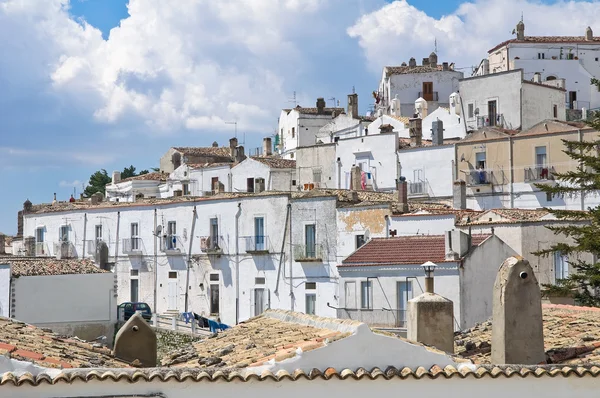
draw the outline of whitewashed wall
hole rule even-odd
[[[265,181],[265,188],[268,188],[270,172],[270,168],[264,164],[250,158],[248,158],[243,161],[232,168],[231,171],[233,186],[232,192],[247,192],[247,179],[250,178],[256,179],[257,178],[263,178]]]
[[[321,180],[320,187],[325,188],[340,188],[337,184],[340,170],[336,161],[336,148],[337,144],[333,143],[330,144],[316,145],[298,148],[296,153],[297,181],[297,186],[302,187],[308,183],[314,183],[313,176],[313,170],[317,170],[321,171]]]
[[[446,232],[454,228],[455,222],[455,214],[440,214],[436,215],[422,214],[416,214],[412,215],[392,215],[390,218],[389,229],[397,231],[397,236],[426,235],[442,235]]]
[[[558,89],[546,87],[541,85],[524,83],[522,86],[522,129],[525,130],[544,120],[553,119],[564,121],[566,120],[565,103],[565,92]],[[554,106],[557,106],[557,117],[554,117]]]
[[[0,316],[5,317],[10,317],[10,284],[11,272],[9,264],[0,264]]]
[[[398,156],[400,163],[401,175],[405,177],[410,184],[422,182],[425,186],[422,190],[427,194],[415,196],[427,196],[431,198],[446,198],[452,196],[453,182],[453,163],[455,156],[454,145],[443,145],[441,146],[417,147],[413,148],[407,147],[398,151]]]

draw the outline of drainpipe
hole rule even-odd
[[[236,286],[235,290],[236,298],[235,307],[236,315],[235,320],[236,318],[236,326],[239,322],[239,283],[240,279],[239,274],[239,262],[240,264],[239,255],[239,220],[242,211],[241,206],[241,201],[238,204],[238,210],[235,217],[235,241],[236,263],[235,272],[236,282],[235,280]]]
[[[191,225],[190,240],[189,245],[186,278],[185,302],[185,312],[188,312],[189,290],[190,286],[189,285],[190,276],[191,260],[193,244],[193,240],[195,227],[197,216],[196,206],[194,206],[193,210],[192,227]]]
[[[342,168],[341,162],[340,160],[337,160],[337,189],[341,189],[341,166]]]
[[[280,257],[277,275],[276,286],[274,292],[275,295],[278,295],[278,291],[281,272],[282,265],[284,260],[285,242],[288,228],[288,224],[291,210],[291,203],[287,203],[286,218],[284,226],[283,235],[282,245],[280,253]]]
[[[509,177],[510,181],[509,182],[510,206],[511,209],[514,208],[514,175],[513,152],[513,137],[509,135],[508,139],[509,149],[509,166],[510,170]]]
[[[153,232],[154,250],[154,267],[153,265],[154,271],[154,305],[153,309],[155,314],[157,313],[157,272],[158,272],[157,267],[157,210],[155,207],[154,212],[154,228]]]
[[[117,219],[116,234],[115,253],[115,269],[118,262],[119,239],[120,216],[120,211],[118,211],[117,214]]]
[[[580,201],[581,211],[585,211],[585,193],[586,192],[582,191],[580,197]],[[583,131],[580,129],[578,129],[578,136],[579,142],[583,142]],[[580,153],[583,154],[583,151],[581,150],[580,149]]]
[[[87,213],[84,213],[84,219],[83,238],[83,245],[82,258],[85,258],[86,250],[86,239],[87,221]]]
[[[293,220],[292,214],[291,203],[289,209],[290,216],[289,220],[290,230],[290,261],[289,259],[290,271],[289,283],[290,285],[290,308],[293,313],[294,310],[294,303],[293,280],[293,264],[294,260],[293,255],[293,239],[292,218]]]

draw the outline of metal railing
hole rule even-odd
[[[93,240],[89,240],[85,242],[86,248],[86,253],[91,255],[92,254],[96,253],[98,246],[101,242],[108,246],[108,243],[103,241],[102,239],[97,239]]]
[[[313,245],[293,245],[293,250],[294,260],[300,262],[315,262],[323,260],[323,248],[321,244],[315,244]]]
[[[208,254],[222,254],[224,247],[224,241],[223,236],[219,235],[217,236],[213,236],[201,237],[200,240],[201,247],[201,251]]]
[[[75,257],[75,247],[73,243],[68,241],[62,241],[54,244],[54,254],[58,260],[59,259],[71,258]]]
[[[479,169],[477,170],[472,170],[466,173],[467,185],[471,186],[482,185],[488,185],[492,184],[493,175],[493,171],[489,169]]]
[[[417,182],[410,182],[408,185],[409,190],[408,193],[410,195],[423,195],[427,194],[426,183],[427,182],[421,181]]]
[[[167,235],[163,236],[161,240],[160,251],[169,254],[181,253],[184,252],[184,247],[183,243],[180,238],[176,235],[170,234],[172,235]]]
[[[132,237],[134,238],[124,238],[122,242],[123,244],[123,253],[126,254],[139,254],[143,253],[143,242],[141,238],[137,237]]]
[[[51,256],[47,243],[43,242],[36,242],[35,245],[35,256],[38,257]]]
[[[554,176],[555,170],[553,166],[543,165],[544,166],[535,165],[537,166],[526,167],[524,170],[524,181],[527,182],[549,180],[555,180]]]
[[[337,310],[337,318],[342,319],[350,319],[365,323],[371,327],[390,328],[406,328],[407,319],[406,316],[406,310],[390,309],[385,308],[375,309],[353,309],[341,308]]]
[[[422,98],[428,101],[439,101],[438,91],[433,91],[432,93],[426,94],[428,93],[419,92],[418,97],[418,98]]]
[[[245,236],[240,238],[244,241],[245,249],[245,253],[267,253],[271,251],[270,242],[268,236],[264,235],[262,236]]]
[[[478,129],[483,127],[496,126],[503,128],[507,126],[507,124],[504,118],[503,114],[499,113],[490,119],[487,115],[483,115],[477,116],[477,127]]]

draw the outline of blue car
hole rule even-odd
[[[141,302],[126,302],[118,305],[118,320],[126,321],[133,315],[137,312],[141,313],[142,317],[149,322],[152,318],[152,312],[149,305],[145,303]]]

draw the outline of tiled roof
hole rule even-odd
[[[464,218],[457,220],[457,224],[462,225],[498,224],[530,222],[554,221],[555,219],[548,210],[542,209],[491,209],[491,210],[479,212],[469,215],[470,219]],[[572,210],[568,212],[574,216],[557,220],[559,221],[572,221],[585,219],[589,214],[589,212]]]
[[[172,353],[162,360],[162,366],[168,366],[214,368],[241,368],[259,366],[270,360],[277,362],[296,356],[296,352],[299,348],[304,352],[319,348],[350,335],[350,330],[355,329],[360,323],[356,321],[325,318],[279,310],[269,310],[263,314],[224,331],[215,338],[210,338],[195,344],[191,347]]]
[[[546,350],[546,358],[548,363],[574,365],[590,365],[600,363],[600,308],[582,307],[559,305],[543,304],[544,345]],[[455,335],[455,353],[479,363],[489,363],[491,354],[491,322],[487,321]]]
[[[600,37],[593,37],[593,41],[586,40],[584,36],[525,36],[523,40],[513,39],[507,40],[497,45],[488,51],[488,54],[500,48],[512,43],[526,44],[527,43],[562,43],[585,44],[594,44],[600,42]]]
[[[0,257],[0,263],[11,265],[12,277],[29,276],[40,276],[57,275],[106,273],[110,271],[103,270],[96,266],[93,261],[86,259],[60,259],[39,257],[35,258],[30,257],[10,256]]]
[[[523,83],[528,84],[534,85],[557,90],[564,92],[566,91],[566,89],[547,84],[540,83],[532,81],[527,80],[523,80]]]
[[[251,158],[254,160],[263,163],[271,168],[292,169],[296,169],[296,160],[285,159],[277,157],[267,157],[257,156]]]
[[[405,116],[387,115],[388,116],[407,125],[409,124],[410,118]]]
[[[386,238],[373,238],[344,260],[338,267],[368,266],[389,265],[415,264],[419,265],[425,262],[430,261],[437,263],[445,262],[445,239],[444,235],[431,235],[427,236],[413,236]],[[477,246],[492,235],[472,235],[472,247]]]
[[[318,114],[318,108],[314,107],[302,107],[298,105],[294,110],[295,110],[301,114],[319,115]],[[326,107],[324,108],[323,109],[323,113],[320,114],[323,115],[331,115],[334,113],[338,115],[342,113],[346,113],[344,108],[332,108]]]
[[[166,181],[168,177],[168,173],[156,172],[152,172],[150,173],[144,174],[132,177],[127,178],[120,181],[120,182],[135,181],[158,181],[162,182]]]
[[[481,379],[512,378],[572,377],[577,379],[585,376],[600,377],[600,366],[547,366],[499,365],[465,365],[453,366],[449,365],[443,368],[439,366],[411,368],[396,368],[392,366],[385,369],[376,368],[370,369],[336,369],[332,368],[314,369],[309,372],[298,370],[291,373],[285,370],[280,370],[275,373],[266,371],[259,375],[244,369],[219,370],[215,369],[166,368],[118,369],[67,370],[56,374],[43,373],[36,375],[26,372],[6,372],[0,376],[0,385],[31,386],[49,385],[62,383],[71,384],[83,382],[100,382],[105,381],[113,383],[117,381],[128,382],[158,382],[181,383],[210,382],[278,382],[324,380],[348,380],[348,383],[359,380],[417,380],[448,379],[452,378],[477,380]]]
[[[521,132],[516,135],[516,137],[520,137],[524,136],[541,134],[554,133],[573,132],[582,129],[590,128],[586,123],[580,122],[569,122],[554,120],[545,120],[535,125],[529,129]]]
[[[189,168],[194,169],[201,169],[217,167],[229,166],[230,167],[234,165],[234,163],[232,162],[207,162],[209,163],[204,163],[200,164],[196,163],[189,163],[187,164]]]
[[[422,66],[424,65],[418,65],[413,67],[409,66],[386,66],[385,68],[387,75],[396,74],[403,74],[422,73],[426,73],[443,71],[443,65],[437,65],[436,67],[432,67],[428,65]],[[449,68],[448,71],[451,72],[455,72],[454,69]]]
[[[121,368],[128,367],[128,363],[115,359],[112,355],[110,350],[98,344],[93,344],[74,338],[62,338],[56,334],[28,324],[6,318],[0,317],[0,354],[15,360],[31,362],[39,366],[49,368],[112,368],[117,367]]]
[[[461,140],[457,142],[457,145],[461,145],[466,143],[475,142],[494,140],[501,139],[505,139],[510,136],[514,136],[518,134],[520,130],[511,130],[505,129],[498,127],[484,127],[478,130],[475,130],[469,133]]]
[[[180,152],[183,156],[198,157],[202,156],[209,157],[217,157],[231,159],[231,149],[228,147],[176,147],[172,148]]]
[[[411,146],[411,139],[402,137],[399,140],[399,150],[406,149],[421,147],[429,147],[433,146],[432,140],[422,139],[421,145],[417,146]],[[443,139],[443,145],[452,145],[461,140],[461,138],[455,137],[447,138]]]

